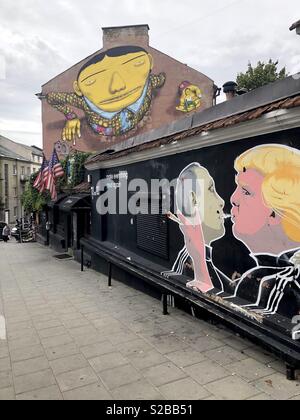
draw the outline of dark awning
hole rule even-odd
[[[66,198],[66,194],[59,194],[57,199],[56,201],[52,201],[48,203],[47,202],[47,207],[50,208],[55,208],[53,207],[59,205],[60,202]]]
[[[91,207],[90,195],[88,194],[84,194],[86,195],[76,195],[67,197],[59,204],[59,208],[60,210],[65,212],[69,212],[77,210],[81,210],[90,209]]]

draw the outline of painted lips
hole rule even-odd
[[[128,97],[134,94],[142,88],[140,87],[138,87],[122,95],[120,95],[118,96],[101,102],[100,105],[102,105],[117,102],[123,100]]]

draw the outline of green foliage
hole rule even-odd
[[[38,173],[36,173],[31,176],[29,181],[26,185],[25,191],[22,196],[21,199],[25,212],[30,213],[35,213],[41,211],[48,201],[50,201],[50,197],[49,192],[47,192],[40,194],[37,189],[33,187],[33,185],[38,175]]]
[[[61,162],[65,173],[65,176],[59,180],[58,185],[61,188],[72,188],[78,185],[84,181],[84,176],[85,172],[84,165],[87,159],[90,155],[90,153],[87,153],[75,151],[74,153]]]
[[[253,67],[251,63],[248,64],[248,70],[244,73],[238,73],[236,81],[238,85],[238,89],[245,88],[250,91],[273,82],[287,78],[288,74],[285,67],[278,71],[278,61],[274,62],[270,59],[267,64],[263,62],[259,61],[256,67]]]
[[[64,170],[64,176],[59,179],[56,184],[58,193],[63,189],[66,188],[70,189],[74,187],[84,181],[84,164],[86,160],[90,155],[89,153],[76,152],[72,155],[61,161],[62,166]],[[37,189],[33,187],[35,181],[39,173],[34,173],[31,177],[29,182],[27,183],[26,188],[21,200],[25,211],[28,213],[33,213],[41,211],[43,208],[51,199],[50,195],[48,191],[44,193],[40,194]]]

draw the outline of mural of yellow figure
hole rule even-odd
[[[180,101],[180,105],[175,108],[179,111],[187,113],[195,110],[199,108],[201,105],[202,92],[201,92],[200,88],[195,85],[194,85],[187,81],[183,81],[179,87],[179,92],[181,96]]]
[[[67,120],[61,136],[63,141],[74,141],[81,136],[81,123],[77,115],[71,107],[75,107],[84,111],[86,119],[93,131],[101,136],[117,136],[127,133],[138,125],[144,118],[150,109],[154,90],[160,88],[164,85],[166,78],[164,73],[157,75],[152,75],[153,61],[152,56],[143,48],[135,46],[122,46],[108,50],[95,56],[80,69],[77,79],[73,84],[74,93],[50,92],[45,98],[51,106],[64,114]]]

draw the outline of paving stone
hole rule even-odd
[[[236,376],[231,376],[208,384],[204,387],[218,399],[227,400],[242,400],[247,399],[258,394],[258,390],[253,386],[244,381],[240,378]]]
[[[171,335],[158,335],[156,336],[147,338],[147,341],[154,346],[157,350],[163,354],[165,354],[184,349],[188,347],[189,347],[189,345]]]
[[[40,329],[38,333],[41,339],[44,339],[59,336],[61,336],[68,333],[64,326],[58,326],[60,327],[55,327],[41,330]]]
[[[50,328],[60,327],[62,326],[62,322],[60,320],[56,319],[52,320],[43,322],[36,322],[35,321],[34,326],[38,331],[42,330],[46,330]]]
[[[34,324],[37,322],[47,322],[55,320],[57,320],[57,316],[53,313],[48,313],[50,314],[41,315],[41,314],[37,316],[32,316],[32,318],[31,318]]]
[[[63,398],[58,386],[54,385],[47,388],[42,388],[37,390],[24,393],[17,396],[17,400],[27,400],[27,401],[31,400],[44,401],[52,401],[63,400]]]
[[[125,401],[132,400],[138,401],[145,400],[151,400],[155,401],[164,399],[162,394],[152,385],[144,379],[139,380],[139,381],[124,385],[120,387],[113,390],[112,393],[115,400],[127,400]]]
[[[162,364],[142,370],[143,375],[148,379],[156,386],[160,386],[177,380],[185,378],[187,376],[185,372],[170,362]]]
[[[101,379],[110,390],[118,388],[124,385],[127,385],[142,379],[142,375],[131,365],[127,364],[129,365],[120,366],[113,369],[106,370],[98,374]]]
[[[114,352],[116,353],[111,353],[100,356],[97,357],[89,360],[90,365],[91,365],[96,372],[101,372],[105,370],[110,369],[127,364],[128,360],[123,357],[121,353],[118,353]]]
[[[64,392],[98,382],[98,378],[93,369],[89,367],[64,373],[57,376],[56,377],[58,383],[61,391]]]
[[[231,373],[216,363],[208,360],[203,362],[184,368],[184,371],[201,385],[204,385],[208,383],[213,382],[220,379],[228,377]]]
[[[60,335],[43,339],[41,340],[42,344],[45,348],[49,348],[61,346],[72,343],[73,341],[72,337],[71,336],[67,334],[62,334],[64,335]]]
[[[81,347],[87,346],[93,344],[100,343],[106,341],[107,341],[107,337],[104,336],[98,333],[98,334],[85,335],[81,335],[77,337],[74,337],[74,339],[78,346]]]
[[[210,393],[206,389],[190,378],[186,378],[181,380],[164,385],[158,388],[167,400],[200,400],[210,396]]]
[[[15,377],[24,375],[49,369],[49,363],[45,356],[44,356],[36,358],[25,360],[26,361],[13,362],[12,365],[13,373]]]
[[[59,317],[62,322],[78,319],[82,319],[82,314],[79,313],[79,312],[75,312],[73,313],[60,315],[60,317]]]
[[[189,336],[186,340],[187,343],[191,343],[189,344],[198,351],[203,352],[220,348],[224,346],[223,342],[212,337],[206,336],[202,336],[202,337],[189,339]]]
[[[10,371],[5,371],[7,372],[0,372],[0,389],[10,388],[13,385],[12,374]]]
[[[75,261],[69,262],[53,263],[52,257],[54,252],[37,244],[29,244],[25,247],[10,243],[4,254],[0,248],[0,268],[5,254],[6,278],[1,278],[0,312],[6,309],[8,342],[0,342],[0,400],[14,398],[13,380],[9,362],[10,357],[14,367],[16,386],[22,378],[26,389],[17,395],[17,399],[61,399],[62,396],[45,356],[52,365],[63,389],[65,399],[151,399],[156,400],[166,398],[173,399],[200,398],[203,390],[206,399],[300,399],[300,382],[291,383],[286,381],[284,364],[248,341],[233,335],[231,331],[214,326],[202,320],[197,320],[173,307],[171,317],[162,317],[160,303],[151,297],[117,282],[112,290],[107,289],[107,278],[91,270],[81,273]],[[96,372],[86,363],[93,359]],[[111,387],[112,394],[105,390],[104,385]],[[283,374],[269,374],[274,370]],[[105,385],[99,382],[99,377],[104,381]],[[165,368],[169,363],[173,369]],[[256,377],[265,374],[269,375],[261,378]],[[208,388],[214,386],[215,393]],[[156,387],[157,382],[163,394]],[[33,369],[39,371],[28,374]],[[237,374],[232,376],[234,370]]]
[[[145,351],[141,351],[131,355],[127,356],[129,361],[138,369],[143,369],[154,366],[162,364],[168,362],[168,361],[169,360],[156,350],[152,349],[153,350]]]
[[[72,337],[79,337],[88,335],[93,336],[91,335],[96,335],[98,334],[98,330],[95,327],[91,326],[80,326],[82,327],[73,328],[69,329],[69,332]]]
[[[245,380],[250,382],[269,375],[276,372],[274,370],[255,360],[248,358],[248,359],[232,364],[228,365],[227,367],[231,372],[236,374],[241,377]]]
[[[266,364],[274,361],[275,360],[275,356],[269,353],[263,349],[262,348],[253,346],[253,347],[243,350],[243,353],[247,356],[252,358],[262,363]]]
[[[254,346],[249,341],[236,336],[234,337],[232,337],[224,339],[223,342],[229,346],[239,351],[242,351],[250,348]]]
[[[14,389],[12,387],[8,388],[0,389],[0,401],[4,401],[13,400],[17,399],[15,397]]]
[[[63,321],[64,325],[67,329],[70,329],[80,327],[89,326],[91,325],[89,321],[86,318],[82,317],[81,318],[77,318],[72,320],[67,320]]]
[[[55,379],[53,375],[51,369],[40,372],[33,373],[22,376],[16,377],[15,376],[14,381],[15,389],[17,394],[21,394],[27,392],[42,389],[40,388],[45,388],[50,386],[55,385]]]
[[[84,315],[84,316],[87,320],[92,321],[99,319],[105,315],[99,311],[94,311],[96,312],[89,313]]]
[[[0,372],[4,372],[12,370],[11,369],[11,367],[10,358],[6,357],[8,358],[4,358],[0,359]]]
[[[225,346],[220,348],[211,350],[203,353],[205,356],[223,366],[225,366],[244,360],[248,358],[247,354],[246,356],[242,351],[239,351],[233,348],[228,346]]]
[[[54,373],[54,375],[57,375],[65,372],[72,371],[86,367],[88,367],[88,363],[86,359],[81,355],[80,354],[76,354],[76,355],[69,356],[59,359],[54,360],[50,362],[50,365]]]
[[[40,344],[40,340],[38,336],[35,334],[31,334],[27,337],[26,337],[14,340],[9,340],[9,346],[10,350],[21,349],[27,347],[31,347],[35,345],[39,345]]]
[[[166,354],[166,357],[171,360],[174,364],[181,368],[189,366],[198,363],[202,362],[207,359],[206,358],[203,354],[190,347],[188,347],[188,348],[174,352]]]
[[[65,401],[66,400],[77,401],[77,400],[82,401],[93,401],[110,400],[112,399],[112,395],[104,388],[102,384],[98,383],[97,383],[90,385],[69,391],[63,393]]]
[[[108,337],[111,342],[113,345],[117,345],[125,343],[132,341],[135,341],[137,337],[136,334],[133,333],[129,331],[128,331],[117,334],[113,334]]]
[[[26,338],[30,336],[37,336],[35,331],[33,327],[29,327],[31,328],[26,328],[22,330],[12,331],[8,331],[7,336],[8,340],[16,340]]]
[[[118,345],[116,345],[113,347],[125,356],[125,357],[136,354],[142,351],[148,351],[153,350],[154,347],[149,343],[146,341],[142,339],[137,338],[137,339],[130,341],[126,343],[122,343]]]
[[[285,376],[278,373],[272,375],[258,380],[253,382],[256,388],[272,397],[277,400],[286,400],[294,397],[300,394],[300,384],[299,380],[297,381],[287,381]]]
[[[258,401],[269,400],[273,400],[274,402],[274,399],[269,395],[264,393],[260,393],[260,394],[250,398],[247,399],[250,401]]]
[[[37,345],[29,347],[12,350],[10,352],[11,361],[13,362],[17,362],[25,360],[32,359],[43,356],[45,353],[43,347],[40,345]]]
[[[8,346],[4,345],[6,346],[0,347],[0,359],[5,358],[10,355],[9,354]]]
[[[113,353],[116,350],[114,346],[109,341],[105,341],[99,343],[91,344],[87,346],[81,347],[80,350],[87,359],[97,358],[95,357],[100,356],[107,354]]]

